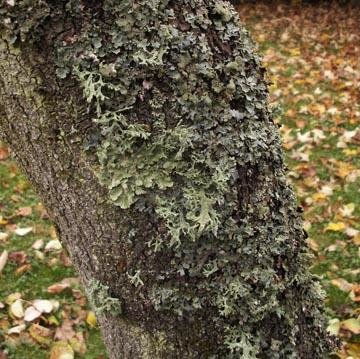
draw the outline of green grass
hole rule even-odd
[[[18,265],[9,261],[0,276],[0,301],[4,302],[7,296],[16,292],[20,292],[23,298],[29,301],[36,299],[57,299],[60,303],[60,308],[54,315],[60,324],[62,320],[61,313],[65,306],[76,306],[75,299],[72,295],[70,290],[66,290],[58,294],[53,294],[46,292],[49,286],[63,279],[76,276],[73,268],[63,266],[59,258],[59,253],[45,254],[43,261],[36,257],[34,251],[31,247],[35,240],[42,239],[46,242],[51,239],[51,225],[48,220],[40,218],[39,214],[35,211],[28,217],[21,217],[15,216],[16,211],[22,207],[30,206],[34,209],[38,203],[38,198],[22,175],[18,171],[11,161],[2,161],[0,165],[0,216],[8,219],[9,224],[15,224],[20,227],[35,226],[34,233],[21,237],[11,233],[9,240],[0,243],[0,253],[5,249],[10,253],[14,251],[23,251],[28,255],[27,263],[31,264],[31,269],[20,275],[15,272]],[[0,349],[6,350],[10,359],[48,358],[50,347],[29,342],[27,338],[19,339],[15,344],[4,339],[7,330],[2,330],[0,325]],[[91,328],[83,322],[79,325],[74,327],[78,330],[86,330],[86,341],[87,351],[84,355],[76,354],[76,358],[94,359],[106,357],[104,347],[99,330]],[[12,325],[16,325],[5,310],[0,310],[0,321],[9,319]],[[54,266],[48,263],[54,258],[60,262]],[[5,225],[0,226],[0,232],[8,229]],[[49,327],[56,328],[50,325]]]

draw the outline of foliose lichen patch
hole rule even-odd
[[[138,288],[145,285],[147,276],[155,278],[146,294],[156,310],[183,318],[196,317],[197,313],[209,310],[210,318],[219,335],[218,351],[213,358],[308,358],[322,358],[332,345],[325,332],[321,307],[322,295],[317,283],[308,271],[309,260],[299,212],[293,192],[286,181],[280,140],[267,105],[267,86],[263,78],[263,69],[246,32],[239,24],[238,16],[228,2],[211,0],[105,0],[99,1],[64,1],[64,10],[76,26],[57,40],[57,76],[63,80],[71,76],[77,78],[99,131],[100,141],[96,149],[98,164],[94,169],[101,183],[107,188],[110,202],[122,210],[134,208],[146,217],[150,214],[160,225],[161,229],[148,238],[147,247],[156,257],[165,251],[172,254],[171,264],[160,273],[152,274],[139,262],[127,275],[128,282]],[[1,14],[14,40],[35,38],[49,16],[57,16],[52,1],[14,1],[1,6]],[[102,309],[112,311],[119,303],[113,298],[107,298],[107,289],[97,284],[92,291]],[[137,229],[130,228],[128,237],[135,242]]]

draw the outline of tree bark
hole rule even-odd
[[[0,45],[0,137],[10,146],[13,156],[36,190],[47,209],[95,307],[105,342],[111,358],[321,358],[334,345],[325,332],[321,301],[315,280],[309,275],[304,231],[293,194],[285,180],[280,141],[266,103],[267,92],[262,69],[232,9],[223,1],[177,1],[122,2],[130,6],[123,15],[121,2],[99,1],[68,2],[65,7],[61,1],[36,2],[31,6],[24,2],[8,1],[1,5],[2,35]],[[121,152],[110,165],[106,156],[119,138],[129,144],[126,154],[134,164],[141,156],[145,156],[145,165],[135,167]],[[110,183],[122,164],[137,174],[118,178],[129,190],[116,194]],[[120,129],[107,145],[109,113],[124,114]],[[88,85],[96,85],[99,78],[109,81],[104,93],[89,93]],[[193,142],[183,151],[177,141],[183,134],[183,123],[186,138],[191,128]],[[214,122],[203,126],[196,122],[209,109],[213,112]],[[161,20],[147,23],[139,36],[136,25],[150,14]],[[200,59],[201,50],[195,55],[191,50],[205,45],[211,60]],[[104,45],[104,55],[99,52],[99,40],[102,45],[117,41],[119,53]],[[130,55],[125,70],[113,66],[126,54]],[[174,213],[183,219],[183,227],[175,227],[176,219],[168,217]],[[195,176],[186,168],[195,152],[197,160],[192,164]],[[181,39],[181,51],[171,44],[173,38]],[[190,68],[194,65],[203,66],[192,78]],[[167,41],[162,50],[156,49],[155,41]],[[139,56],[140,46],[146,46],[146,59]],[[208,187],[201,182],[205,176],[215,183]],[[124,39],[119,31],[111,32],[117,23],[124,31]],[[154,148],[150,146],[153,138],[161,140]],[[96,71],[94,83],[89,82],[95,66]],[[203,98],[201,107],[192,96]],[[160,160],[154,154],[167,150]],[[156,130],[157,119],[165,126]],[[164,157],[175,162],[164,164]],[[146,36],[151,45],[141,42]],[[160,246],[160,250],[153,250],[154,243]],[[148,141],[148,127],[153,133]],[[149,182],[138,185],[141,178]],[[219,174],[213,181],[213,171]],[[211,166],[201,162],[205,158]],[[185,196],[194,192],[190,200]],[[127,109],[131,98],[131,111]]]

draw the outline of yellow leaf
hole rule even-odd
[[[354,237],[353,236],[352,240],[355,245],[360,246],[360,235],[358,235]]]
[[[343,153],[347,156],[352,156],[357,155],[357,150],[355,149],[351,149],[347,148],[343,150]]]
[[[351,318],[346,320],[341,323],[341,328],[346,330],[350,331],[355,334],[360,334],[360,320],[355,318]]]
[[[335,222],[337,223],[330,222],[325,229],[325,231],[343,231],[346,227],[344,223],[342,222]]]
[[[97,320],[94,312],[90,311],[89,311],[87,315],[86,320],[87,324],[88,324],[92,327],[96,327],[97,323]]]
[[[293,49],[289,49],[289,51],[290,55],[296,57],[294,56],[299,56],[300,54],[300,49],[298,48],[291,48]]]
[[[360,344],[358,343],[347,343],[346,348],[348,353],[350,357],[356,358],[360,358]]]
[[[72,348],[67,342],[63,341],[57,341],[59,342],[55,342],[51,349],[49,359],[74,359],[74,352]]]
[[[348,176],[354,169],[354,168],[351,164],[343,162],[338,162],[339,165],[338,169],[336,173],[340,178],[344,178]]]
[[[321,201],[326,199],[328,197],[323,193],[316,193],[312,195],[313,200],[317,202]]]

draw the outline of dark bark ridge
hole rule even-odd
[[[115,358],[159,357],[214,358],[322,358],[334,345],[326,333],[319,285],[308,271],[309,259],[299,211],[293,192],[286,181],[280,140],[267,105],[267,88],[260,63],[247,34],[239,24],[238,16],[227,2],[210,0],[66,1],[8,1],[0,7],[3,30],[8,33],[7,50],[19,48],[19,54],[10,55],[36,69],[35,86],[38,95],[28,103],[29,108],[46,108],[45,117],[56,107],[54,119],[66,118],[55,124],[44,118],[37,131],[49,134],[46,148],[62,158],[57,163],[79,162],[79,170],[74,172],[71,164],[66,168],[48,168],[45,172],[56,182],[44,186],[44,177],[32,174],[23,149],[17,147],[11,133],[18,131],[11,95],[14,74],[1,75],[7,118],[1,128],[23,168],[40,192],[58,185],[59,173],[63,173],[69,186],[63,189],[68,192],[56,201],[45,195],[44,203],[53,210],[53,217],[81,275],[99,315],[111,355]],[[111,222],[92,226],[99,233],[84,259],[77,249],[75,229],[60,217],[68,217],[55,209],[65,201],[74,201],[71,211],[76,211],[81,201],[84,180],[92,184],[85,192],[92,220]],[[114,345],[111,333],[119,332],[125,339]],[[44,73],[37,62],[42,57],[50,73]],[[135,340],[140,337],[146,339],[140,341],[147,349],[136,348]],[[140,328],[126,334],[133,322]],[[25,93],[17,103],[21,107]],[[40,98],[46,103],[34,104]],[[143,333],[151,333],[151,340]]]

